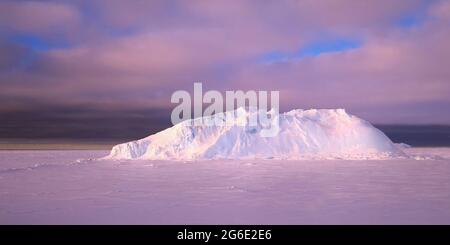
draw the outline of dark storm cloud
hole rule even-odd
[[[170,126],[170,120],[167,116],[170,112],[166,110],[160,109],[134,110],[136,109],[120,110],[112,110],[98,109],[90,107],[58,107],[46,105],[35,106],[35,107],[18,110],[0,112],[0,138],[7,139],[21,138],[38,139],[82,139],[93,140],[98,139],[125,140],[129,140],[157,132]]]
[[[401,0],[283,1],[241,1],[232,4],[228,1],[144,1],[88,0],[63,1],[0,1],[0,116],[3,135],[27,135],[16,128],[31,129],[25,132],[32,134],[33,123],[39,124],[43,136],[46,129],[49,136],[74,135],[80,130],[87,135],[99,131],[110,122],[116,128],[124,127],[128,123],[158,124],[170,118],[170,94],[179,89],[192,89],[193,81],[203,81],[206,89],[228,90],[233,89],[280,90],[282,110],[297,108],[328,108],[343,107],[374,122],[385,123],[449,123],[450,99],[449,71],[450,61],[450,22],[450,3],[446,1]],[[159,111],[166,113],[152,113],[151,119],[137,119],[136,112]],[[160,126],[148,126],[150,131]],[[130,113],[135,116],[129,122]],[[58,131],[58,124],[64,129]]]

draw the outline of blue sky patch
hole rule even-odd
[[[317,56],[324,53],[329,53],[340,52],[358,48],[362,46],[362,41],[354,39],[331,39],[329,40],[323,40],[311,43],[307,45],[300,49],[300,50],[296,56],[302,58],[308,56]]]
[[[360,39],[348,39],[342,38],[344,39],[335,39],[323,40],[312,42],[300,48],[298,52],[289,53],[277,51],[272,51],[265,54],[262,57],[263,62],[269,63],[285,61],[291,59],[297,59],[306,57],[311,56],[317,56],[321,54],[328,53],[341,52],[353,49],[356,49],[361,47],[363,43]]]
[[[31,35],[17,35],[11,38],[13,42],[23,45],[29,48],[34,51],[45,51],[50,49],[50,45],[41,39],[35,36]]]

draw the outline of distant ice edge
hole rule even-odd
[[[235,111],[220,113],[205,119],[210,120],[218,116],[222,117],[240,110],[240,117],[234,120],[247,120],[246,126],[192,126],[192,120],[188,120],[142,139],[121,144],[114,146],[109,155],[102,159],[192,160],[225,159],[257,159],[318,160],[329,159],[362,160],[366,159],[376,160],[402,158],[409,158],[403,151],[404,145],[395,144],[382,132],[364,120],[349,114],[343,109],[314,109],[306,110],[296,109],[279,115],[280,132],[277,136],[265,138],[258,135],[263,126],[250,126],[247,119],[260,113],[272,113],[261,111],[252,111],[244,108],[240,108]]]

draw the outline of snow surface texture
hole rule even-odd
[[[312,160],[293,161],[275,160],[218,160],[196,161],[101,160],[91,160],[105,155],[108,151],[0,151],[0,224],[216,224],[450,224],[450,148],[413,148],[404,149],[408,155],[415,156],[424,160],[403,159],[381,160]]]
[[[269,116],[274,111],[266,112],[240,108],[235,111],[220,113],[213,116],[188,120],[146,138],[114,146],[107,159],[139,159],[162,160],[228,159],[289,159],[293,160],[310,159],[381,159],[403,158],[407,156],[402,151],[402,146],[394,145],[390,139],[368,122],[352,115],[347,114],[344,109],[328,110],[324,109],[296,110],[281,114],[278,118]],[[260,137],[260,131],[266,128],[260,125],[251,126],[250,122],[261,113],[270,114],[266,116],[271,120],[279,119],[279,133],[274,137]],[[194,126],[193,120],[229,120],[230,113],[234,114],[235,125],[211,126]]]

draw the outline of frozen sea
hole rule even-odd
[[[367,160],[363,161],[331,160],[292,161],[270,160],[253,161],[249,160],[225,160],[181,162],[165,161],[116,161],[95,159],[107,155],[108,151],[74,150],[58,150],[54,151],[36,150],[0,151],[0,224],[450,224],[450,148],[409,148],[407,153],[417,156],[415,160]]]

